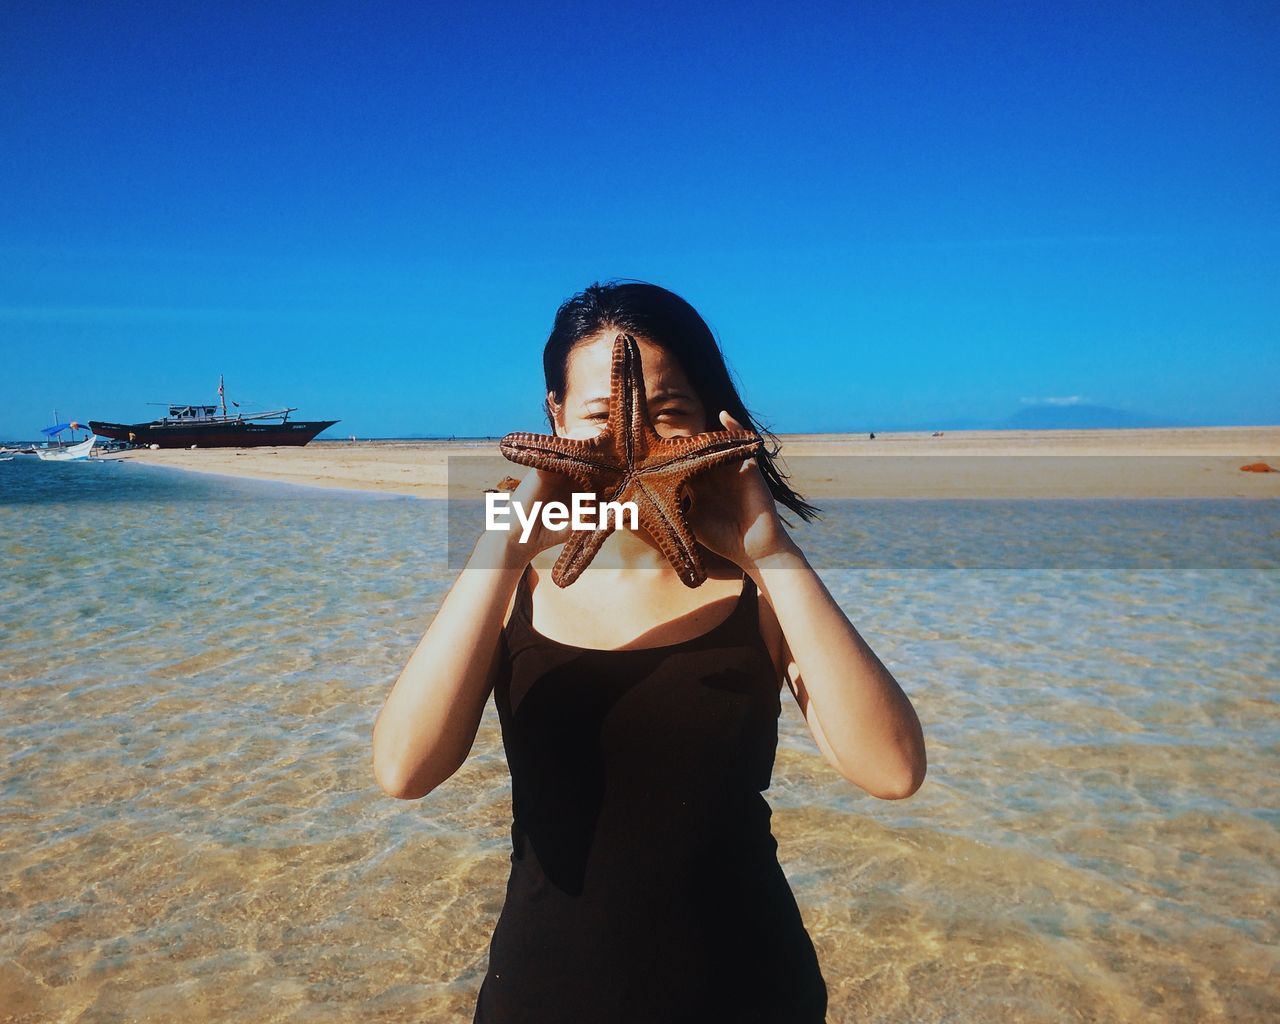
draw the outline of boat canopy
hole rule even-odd
[[[46,435],[51,437],[71,427],[73,425],[69,422],[58,424],[49,427],[43,428],[41,432]]]
[[[214,416],[217,411],[217,405],[169,405],[169,417],[179,419],[201,419]]]

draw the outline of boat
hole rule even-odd
[[[66,422],[58,422],[57,411],[54,410],[54,424],[41,430],[46,439],[43,446],[35,444],[19,449],[3,449],[3,455],[18,454],[34,454],[45,461],[68,461],[89,458],[98,438],[91,432],[86,440],[78,443],[74,440],[76,432],[87,429],[84,425],[73,420]],[[72,442],[69,446],[61,440],[59,435],[68,430],[72,431]]]
[[[87,440],[68,446],[53,448],[42,448],[36,447],[32,450],[41,460],[50,461],[69,461],[89,458],[93,447],[97,439],[96,435],[91,435]]]
[[[340,421],[336,420],[315,421],[289,420],[289,414],[297,410],[293,406],[265,412],[228,414],[223,379],[220,375],[218,391],[222,412],[217,405],[191,404],[169,404],[166,417],[148,422],[128,424],[91,420],[87,422],[94,434],[147,447],[172,448],[228,448],[278,446],[304,446],[324,430]]]

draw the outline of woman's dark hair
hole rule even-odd
[[[564,302],[558,309],[543,355],[546,389],[558,404],[564,399],[568,357],[576,344],[610,329],[641,337],[666,350],[677,360],[712,419],[723,408],[746,428],[760,434],[766,442],[756,460],[775,500],[807,521],[818,518],[820,510],[791,488],[775,463],[780,446],[775,435],[763,428],[746,408],[733,381],[720,346],[708,325],[688,302],[665,288],[640,281],[617,280],[602,284],[596,282]],[[549,403],[544,408],[554,431],[554,420]],[[722,429],[717,421],[707,429]]]

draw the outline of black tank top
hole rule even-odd
[[[555,642],[534,631],[527,570],[502,637],[501,668],[493,690],[512,782],[511,869],[505,901],[490,942],[488,969],[478,996],[473,1024],[823,1024],[828,994],[810,938],[779,862],[766,799],[776,748],[780,701],[777,675],[759,630],[756,588],[748,576],[732,615],[705,634],[675,645],[627,651],[585,649]]]

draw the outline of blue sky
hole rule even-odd
[[[0,437],[32,437],[52,416],[136,421],[156,413],[146,402],[214,400],[219,372],[245,406],[297,405],[296,418],[342,418],[328,435],[489,434],[540,426],[541,350],[558,302],[590,282],[619,276],[654,281],[685,295],[715,328],[752,408],[778,431],[894,429],[970,419],[996,421],[1037,400],[1086,401],[1196,424],[1280,423],[1280,70],[1280,9],[1274,4],[835,4],[831,5],[65,4],[6,3],[0,46]]]

